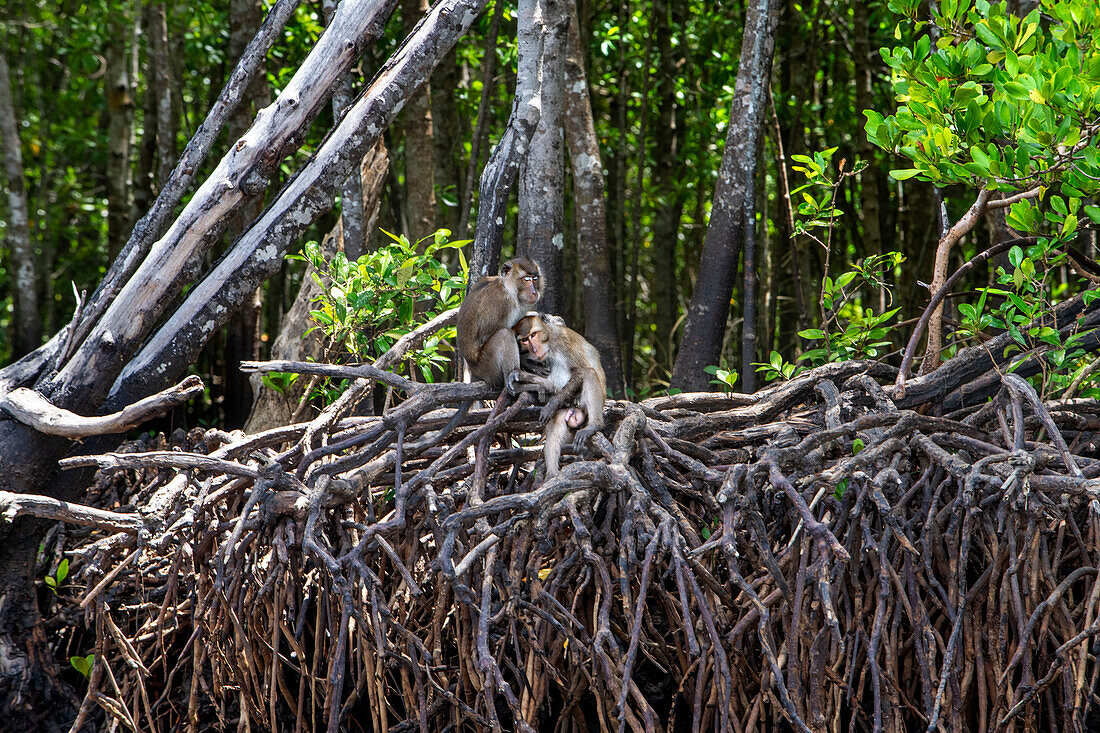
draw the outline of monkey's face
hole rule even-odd
[[[507,281],[509,289],[514,289],[518,301],[525,306],[532,306],[538,301],[541,295],[540,270],[536,262],[526,258],[516,258],[504,264],[501,270],[501,276]]]
[[[518,290],[518,297],[521,303],[528,306],[534,305],[539,299],[541,292],[539,271],[521,273]]]
[[[548,334],[538,321],[537,317],[527,316],[520,320],[514,328],[521,352],[536,361],[544,361],[548,355]]]

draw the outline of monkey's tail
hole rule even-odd
[[[468,400],[461,403],[448,423],[442,429],[435,439],[440,440],[450,434],[466,416],[474,400]]]

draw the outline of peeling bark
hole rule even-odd
[[[564,12],[564,0],[540,0],[544,15],[545,30],[541,58],[541,115],[527,154],[522,163],[518,193],[519,213],[517,252],[534,260],[542,270],[543,293],[539,303],[539,310],[564,315],[563,257],[564,245],[563,216],[564,147],[562,124],[564,84],[563,63],[567,17]]]

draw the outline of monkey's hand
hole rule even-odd
[[[513,370],[505,376],[505,386],[508,392],[513,396],[517,396],[520,391],[522,390],[519,384],[520,380],[520,374],[519,370]]]
[[[578,431],[573,442],[573,452],[579,455],[585,455],[587,451],[587,445],[589,440],[599,429],[590,426]]]
[[[557,409],[552,398],[543,408],[540,413],[539,420],[540,424],[544,425],[550,421],[554,415]]]

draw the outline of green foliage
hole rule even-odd
[[[321,291],[316,307],[310,314],[336,359],[342,354],[356,361],[372,361],[389,349],[397,339],[445,310],[459,305],[463,297],[465,276],[451,275],[434,254],[442,250],[462,247],[468,240],[450,242],[448,230],[440,230],[420,242],[422,253],[404,237],[390,234],[391,242],[351,263],[341,252],[327,262],[317,243],[307,243],[303,257],[315,268],[311,274]],[[437,377],[434,370],[446,364],[447,358],[441,347],[446,339],[453,337],[454,328],[443,330],[429,338],[420,350],[408,356],[409,367],[415,367],[424,381],[431,382]]]
[[[281,372],[266,372],[262,374],[262,382],[264,386],[281,394],[288,394],[289,390],[296,381],[299,375],[297,373]]]
[[[72,656],[69,661],[72,668],[81,674],[86,678],[89,678],[94,664],[95,654],[93,653],[86,656]]]
[[[935,43],[931,33],[921,34],[914,42],[882,49],[882,57],[891,69],[899,106],[896,113],[886,117],[874,110],[865,110],[867,138],[876,146],[905,157],[912,167],[890,171],[895,180],[917,178],[941,185],[959,184],[1009,193],[1034,189],[1041,198],[1054,191],[1047,201],[1053,211],[1042,214],[1027,198],[1013,205],[1008,224],[1028,233],[1046,233],[1064,241],[1077,231],[1082,198],[1100,194],[1100,150],[1097,145],[1095,120],[1100,112],[1100,10],[1094,0],[1042,0],[1041,7],[1022,18],[1007,12],[1004,5],[980,0],[945,0],[933,6],[932,21],[941,31]],[[890,6],[917,21],[919,8],[915,3],[897,2]]]
[[[980,334],[990,328],[1006,331],[1011,335],[1012,342],[1005,350],[1005,356],[1039,347],[1042,351],[1041,373],[1031,380],[1042,395],[1057,394],[1064,390],[1087,365],[1086,352],[1078,344],[1090,331],[1077,331],[1064,338],[1060,332],[1046,323],[1048,314],[1053,305],[1051,299],[1052,285],[1046,281],[1051,271],[1049,264],[1061,258],[1051,251],[1050,239],[1027,248],[1014,247],[1008,252],[1009,269],[999,265],[995,271],[996,286],[978,288],[980,296],[976,304],[962,303],[958,305],[961,323],[955,333],[956,343],[949,347],[948,354],[953,355],[959,344],[978,340]],[[1084,299],[1089,302],[1100,296],[1100,292],[1089,291]],[[1100,392],[1089,389],[1082,393],[1091,396]],[[1010,369],[1017,367],[1022,362],[1015,362]],[[1043,265],[1037,269],[1036,261]]]
[[[756,371],[763,374],[765,378],[766,383],[778,378],[785,381],[790,379],[804,371],[805,367],[796,365],[795,363],[785,361],[780,353],[771,350],[769,362],[755,363],[751,364],[757,368]]]
[[[712,375],[716,378],[710,380],[711,383],[722,387],[724,391],[732,392],[738,377],[738,372],[720,368],[712,365],[704,368],[704,372]]]
[[[45,584],[56,594],[68,576],[69,566],[69,562],[67,558],[61,560],[54,575],[45,575],[44,580]]]
[[[797,215],[795,219],[795,235],[807,235],[827,248],[813,230],[824,229],[830,232],[843,212],[834,206],[841,176],[830,175],[831,160],[838,148],[833,147],[810,156],[795,154],[790,157],[798,165],[792,165],[793,170],[803,174],[807,179],[807,183],[791,191],[791,197],[797,201]]]

